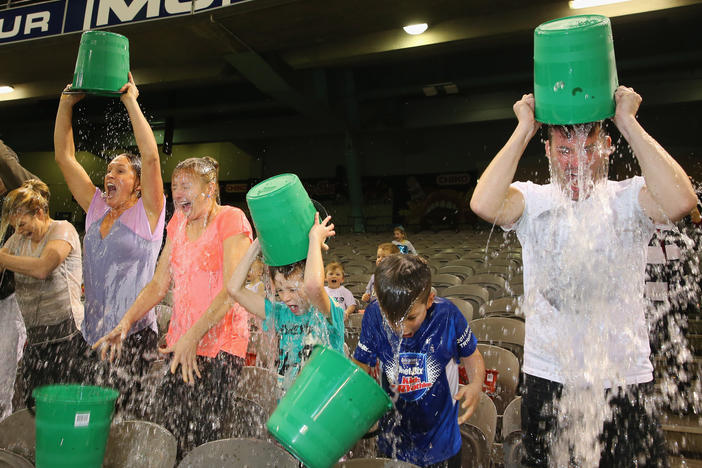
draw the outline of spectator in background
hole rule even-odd
[[[378,246],[376,261],[376,267],[380,264],[383,259],[391,255],[401,253],[397,245],[393,243],[383,243]],[[372,302],[376,297],[374,286],[375,278],[373,273],[367,285],[366,290],[362,297],[362,301],[368,303]]]
[[[342,265],[337,262],[330,262],[325,269],[327,286],[324,287],[327,293],[344,311],[344,319],[346,319],[350,314],[355,312],[357,308],[356,301],[352,292],[342,285],[344,278],[344,270]]]
[[[416,250],[412,244],[406,237],[406,233],[404,227],[398,224],[393,230],[393,234],[394,240],[391,242],[397,246],[401,253],[406,254],[417,254]]]

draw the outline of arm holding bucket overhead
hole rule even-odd
[[[197,348],[200,341],[208,331],[222,320],[233,305],[227,292],[227,288],[223,286],[203,315],[178,340],[174,345],[159,350],[162,354],[173,353],[170,368],[172,374],[176,373],[179,363],[184,383],[195,384],[195,376],[202,378],[197,365]],[[247,251],[250,244],[249,237],[245,234],[236,234],[226,238],[223,243],[223,285],[227,284]]]
[[[114,329],[99,340],[92,347],[93,351],[101,347],[101,359],[105,359],[108,349],[110,352],[110,361],[120,354],[122,342],[133,325],[144,316],[165,297],[171,284],[170,265],[169,267],[172,245],[169,237],[159,258],[153,278],[141,291],[134,302]]]
[[[510,186],[514,178],[518,164],[528,144],[536,133],[541,124],[535,120],[534,111],[535,102],[533,94],[527,94],[514,104],[513,109],[518,119],[518,124],[508,141],[490,163],[479,179],[470,202],[471,211],[486,221],[503,226],[511,225],[521,217],[524,209],[524,198],[520,191]]]
[[[327,216],[324,220],[320,222],[319,217],[319,213],[315,213],[314,223],[309,233],[309,246],[304,275],[304,284],[305,292],[313,305],[331,322],[331,300],[324,287],[324,268],[322,256],[322,250],[328,250],[325,240],[329,237],[335,235],[333,224],[329,224],[331,217]]]
[[[689,214],[696,204],[697,200],[694,190],[686,173],[682,168],[657,141],[646,132],[636,119],[636,115],[642,99],[634,90],[620,85],[615,92],[616,111],[613,120],[619,130],[631,147],[641,169],[645,184],[639,195],[639,203],[646,214],[656,223],[666,223],[676,221]]]
[[[259,240],[255,239],[251,244],[242,259],[238,264],[226,286],[229,296],[245,308],[248,312],[257,316],[265,320],[266,316],[265,311],[265,297],[255,293],[245,287],[248,272],[251,266],[261,251]]]
[[[141,157],[141,176],[140,180],[141,190],[141,197],[148,217],[151,230],[155,229],[165,202],[164,197],[163,183],[160,164],[160,157],[157,144],[152,129],[144,116],[137,101],[139,93],[130,71],[128,75],[129,81],[120,90],[122,94],[120,98],[129,115],[135,138]]]
[[[458,417],[458,425],[462,424],[468,420],[474,412],[480,400],[480,396],[485,378],[485,365],[480,351],[476,348],[474,352],[470,356],[461,358],[461,364],[464,368],[468,377],[470,383],[460,388],[454,398],[455,400],[462,401]]]
[[[55,122],[54,137],[55,159],[62,173],[73,196],[86,213],[97,188],[92,182],[88,174],[76,158],[72,122],[73,108],[75,104],[83,98],[84,94],[62,94],[60,100]],[[67,85],[64,91],[68,91],[71,85]]]

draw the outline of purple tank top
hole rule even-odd
[[[86,231],[84,239],[83,274],[85,289],[85,316],[82,328],[82,332],[87,342],[92,345],[117,325],[143,288],[152,279],[162,242],[165,219],[165,201],[156,226],[152,234],[146,212],[141,198],[135,205],[124,212],[115,222],[107,236],[103,239],[100,232],[100,226],[109,208],[102,198],[103,192],[98,188],[92,200],[86,216]],[[153,309],[132,327],[129,334],[140,331],[148,327],[157,332],[155,313]]]

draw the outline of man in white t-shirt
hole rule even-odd
[[[667,466],[665,447],[658,422],[645,401],[652,391],[652,370],[643,298],[647,245],[657,225],[681,219],[695,206],[696,196],[686,174],[673,158],[642,128],[635,117],[642,98],[631,89],[621,86],[615,92],[616,111],[612,120],[629,144],[643,175],[618,182],[607,180],[609,158],[613,147],[600,122],[573,126],[553,126],[547,129],[546,154],[551,166],[551,179],[548,185],[512,181],[526,146],[542,125],[535,120],[533,94],[525,95],[513,105],[519,123],[505,146],[497,154],[479,180],[471,200],[471,209],[484,220],[515,231],[522,245],[526,329],[523,370],[525,374],[522,408],[525,456],[523,462],[529,466],[548,466],[549,461],[560,463],[555,454],[561,432],[568,429],[561,412],[572,411],[577,421],[582,407],[598,409],[589,399],[606,397],[612,412],[600,411],[601,434],[593,434],[590,449],[595,458],[587,460],[601,466],[632,466],[642,457],[654,465]],[[566,443],[565,464],[570,456],[585,456],[573,448],[577,437]],[[571,405],[557,411],[564,392],[571,398]]]

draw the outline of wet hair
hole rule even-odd
[[[135,171],[137,177],[140,181],[141,174],[142,164],[140,156],[132,153],[122,153],[112,158],[111,162],[118,158],[123,156],[127,159],[129,163],[131,168]]]
[[[330,271],[337,270],[341,270],[342,276],[346,275],[342,264],[338,262],[329,262],[325,268],[325,273],[327,273],[327,275]]]
[[[269,274],[270,278],[274,280],[276,274],[280,273],[286,280],[296,272],[299,271],[304,274],[304,271],[306,263],[306,258],[297,262],[288,265],[280,266],[269,266]]]
[[[217,204],[220,202],[219,181],[218,177],[219,165],[218,161],[210,157],[207,156],[199,158],[189,158],[178,163],[173,171],[173,177],[179,172],[184,172],[189,173],[199,179],[204,184],[214,183]]]
[[[23,182],[20,187],[9,192],[4,199],[2,209],[2,216],[0,222],[0,239],[4,239],[5,234],[10,223],[11,218],[18,215],[37,215],[40,209],[47,217],[49,214],[49,206],[50,192],[48,186],[43,182],[37,179],[30,179]]]
[[[397,254],[400,253],[398,246],[390,242],[385,242],[387,243],[382,243],[378,245],[378,250],[382,250],[384,252],[389,255]]]
[[[431,292],[431,271],[425,259],[417,255],[408,254],[404,255],[392,255],[383,260],[375,269],[375,291],[381,310],[391,324],[397,324],[406,317],[411,308],[417,301],[426,303]]]
[[[544,126],[547,141],[551,141],[552,137],[554,131],[563,134],[566,138],[570,138],[575,134],[584,134],[588,137],[598,134],[604,129],[602,122],[596,121],[597,122],[592,122],[580,124],[564,125],[548,125]]]

